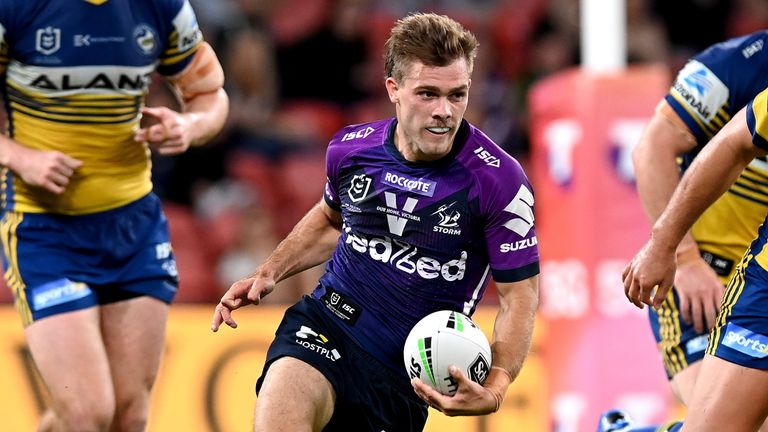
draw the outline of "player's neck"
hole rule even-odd
[[[405,160],[415,163],[428,162],[432,162],[441,159],[450,153],[452,146],[448,146],[447,151],[440,153],[428,153],[422,150],[420,145],[414,140],[408,137],[401,127],[400,123],[398,123],[393,134],[393,142],[395,147]]]

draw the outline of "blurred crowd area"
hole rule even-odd
[[[224,68],[232,108],[225,128],[213,142],[176,157],[153,158],[156,193],[163,199],[182,280],[178,302],[214,302],[236,280],[252,272],[310,207],[321,199],[324,183],[324,149],[330,137],[342,126],[393,116],[394,112],[383,85],[383,46],[395,21],[413,11],[429,11],[449,15],[476,34],[481,44],[466,117],[525,165],[529,149],[526,104],[527,89],[539,79],[579,64],[579,0],[191,0],[206,40],[214,47]],[[768,27],[768,1],[759,0],[627,0],[628,63],[659,63],[676,72],[690,55],[717,41]],[[265,301],[291,302],[315,287],[321,268],[284,280]],[[154,83],[148,105],[178,106],[160,78]]]

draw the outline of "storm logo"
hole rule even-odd
[[[432,213],[431,215],[438,215],[440,219],[439,225],[443,227],[449,228],[458,227],[458,219],[460,218],[460,214],[457,210],[453,210],[449,209],[456,203],[454,201],[450,204],[441,206],[438,210]]]

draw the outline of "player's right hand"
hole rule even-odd
[[[211,325],[211,331],[217,332],[222,323],[225,323],[232,328],[237,328],[237,323],[232,317],[232,311],[244,306],[251,304],[259,304],[262,297],[266,296],[274,290],[275,281],[254,274],[246,278],[236,281],[227,291],[221,299],[215,309]]]
[[[416,394],[430,406],[448,416],[461,416],[482,415],[495,412],[499,407],[496,398],[490,390],[471,380],[458,368],[452,365],[449,369],[450,376],[457,382],[457,391],[453,396],[443,395],[417,378],[411,379],[411,384]]]
[[[673,284],[676,266],[674,246],[657,241],[652,237],[639,251],[628,265],[622,274],[622,279],[626,296],[629,301],[639,308],[643,309],[643,303],[655,308],[659,308]]]
[[[715,324],[716,319],[724,293],[724,287],[713,270],[696,251],[696,256],[682,260],[678,257],[677,271],[675,277],[675,286],[679,299],[679,308],[685,323],[693,324],[697,333],[711,330]]]
[[[62,194],[65,190],[76,170],[82,166],[82,162],[58,151],[43,151],[29,148],[22,145],[14,144],[11,151],[12,155],[8,162],[8,167],[18,175],[29,185],[42,188],[55,194]]]
[[[188,149],[192,142],[193,124],[188,118],[191,114],[185,114],[177,112],[166,107],[144,107],[141,111],[143,117],[150,118],[155,122],[153,124],[135,131],[134,140],[138,142],[147,142],[150,147],[162,155],[176,155],[184,152]]]

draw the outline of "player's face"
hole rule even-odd
[[[390,99],[395,104],[398,122],[395,134],[395,144],[406,159],[410,161],[430,161],[438,159],[450,152],[457,131],[467,107],[468,93],[471,82],[469,68],[466,60],[462,58],[444,67],[428,66],[417,60],[412,62],[400,84],[390,77],[385,81]]]

